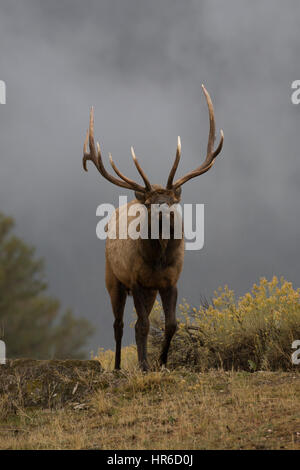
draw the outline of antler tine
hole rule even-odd
[[[136,157],[133,147],[131,145],[131,152],[134,163],[139,173],[144,181],[146,187],[150,192],[152,188],[150,183],[145,173],[141,167]]]
[[[171,189],[173,184],[173,180],[181,157],[181,141],[180,136],[178,136],[177,145],[177,147],[175,159],[169,175],[166,188],[169,189]]]
[[[113,169],[118,176],[137,190],[140,191],[141,191],[140,187],[141,188],[145,191],[145,189],[123,174],[121,172],[116,166],[112,158],[112,156],[110,153],[109,156],[110,163]]]
[[[220,133],[221,136],[219,144],[216,150],[214,151],[213,156],[213,160],[218,156],[222,149],[224,140],[224,133],[222,129],[221,128]]]
[[[212,101],[210,95],[202,83],[202,88],[206,98],[209,111],[210,128],[207,149],[207,156],[204,164],[207,160],[209,164],[209,162],[216,158],[217,155],[221,152],[223,145],[224,138],[224,134],[222,128],[220,131],[221,136],[219,144],[216,150],[214,152],[213,150],[215,138],[215,126],[214,111]]]
[[[146,188],[133,181],[128,178],[121,176],[123,181],[116,178],[108,173],[105,168],[103,164],[99,143],[97,141],[97,151],[96,151],[94,139],[94,112],[92,106],[90,113],[90,118],[89,129],[87,132],[84,144],[83,151],[83,166],[86,172],[87,168],[86,164],[88,160],[92,161],[95,165],[98,170],[104,178],[116,185],[124,188],[133,190],[137,190],[141,192],[146,192]],[[87,146],[89,142],[90,153],[88,153]]]
[[[207,103],[209,112],[209,119],[210,125],[208,141],[207,148],[207,155],[205,161],[200,166],[183,177],[179,179],[173,184],[173,188],[177,188],[182,185],[189,180],[202,174],[206,172],[213,166],[215,159],[221,151],[223,146],[224,136],[223,130],[220,131],[221,135],[220,141],[218,146],[216,150],[213,150],[214,146],[215,134],[215,126],[214,111],[212,101],[210,96],[203,84],[202,87]]]
[[[215,138],[215,126],[214,111],[212,101],[210,96],[203,84],[202,83],[202,88],[206,99],[209,112],[209,119],[210,125],[208,141],[207,148],[207,155],[206,159],[204,163],[209,162],[211,158],[213,151],[214,142]]]
[[[87,147],[89,136],[89,131],[87,130],[85,139],[83,149],[83,167],[85,171],[88,171],[87,168],[86,164],[88,159],[91,159],[88,157],[90,157],[88,153],[87,152]]]
[[[92,161],[99,170],[98,165],[96,151],[94,141],[94,115],[93,106],[90,111],[89,130],[87,130],[83,151],[84,154],[83,159],[83,166],[85,171],[88,171],[87,168],[86,164],[88,160]],[[87,148],[88,143],[89,143],[90,153],[88,153]]]

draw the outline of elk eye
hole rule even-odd
[[[180,198],[181,194],[181,187],[180,187],[175,190],[175,194],[176,198]]]
[[[144,196],[145,198],[144,194],[138,191],[135,191],[135,196],[137,200],[141,203],[145,202],[144,201]]]

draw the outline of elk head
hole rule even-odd
[[[223,131],[221,129],[221,137],[218,147],[214,151],[215,129],[215,123],[213,105],[209,94],[203,84],[202,87],[208,106],[210,126],[209,133],[206,159],[200,166],[173,182],[174,178],[181,156],[181,144],[180,137],[178,137],[176,156],[168,178],[167,183],[165,188],[159,185],[151,185],[148,178],[137,160],[133,147],[131,147],[131,152],[134,163],[138,171],[144,182],[144,187],[124,175],[116,166],[112,158],[111,154],[109,154],[110,163],[118,178],[108,173],[103,164],[99,142],[95,147],[94,136],[94,113],[92,108],[90,114],[90,122],[84,145],[83,168],[87,171],[86,164],[88,160],[92,161],[102,176],[112,183],[118,186],[135,191],[135,195],[139,202],[143,204],[148,208],[153,204],[166,204],[170,206],[179,202],[181,197],[181,186],[189,180],[207,172],[213,166],[215,159],[220,153],[222,149],[224,137]],[[86,149],[89,143],[89,153]]]

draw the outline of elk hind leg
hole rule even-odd
[[[149,318],[157,293],[157,290],[147,289],[139,286],[133,289],[133,296],[134,304],[138,318],[135,325],[135,334],[137,347],[139,366],[146,372],[149,368],[147,357],[147,339],[150,325]]]

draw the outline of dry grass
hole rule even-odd
[[[181,319],[178,332],[172,342],[169,363],[174,370],[156,371],[163,330],[161,306],[157,303],[151,314],[152,327],[149,346],[152,371],[146,375],[137,369],[136,346],[129,346],[122,349],[122,371],[113,372],[114,352],[101,349],[91,361],[33,361],[27,360],[11,361],[5,366],[0,366],[0,449],[232,449],[300,449],[300,367],[291,363],[292,341],[300,336],[300,289],[294,290],[290,283],[275,277],[270,282],[264,279],[247,294],[236,302],[233,292],[226,288],[218,292],[211,305],[193,309],[187,304],[180,305]]]
[[[0,449],[281,449],[300,449],[300,375],[298,369],[294,372],[257,372],[253,373],[216,371],[197,373],[185,370],[142,373],[133,367],[129,370],[118,372],[104,371],[99,388],[85,397],[80,404],[65,404],[63,408],[50,410],[44,407],[25,407],[20,404],[22,399],[12,413],[8,395],[3,395],[0,399]]]

